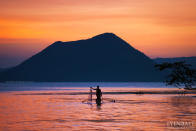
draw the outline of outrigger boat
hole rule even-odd
[[[95,99],[86,99],[82,101],[82,103],[87,104],[98,104],[97,100]],[[103,104],[108,102],[112,102],[115,103],[115,100],[110,98],[102,98],[99,104]]]

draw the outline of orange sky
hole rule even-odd
[[[88,38],[101,33],[108,32],[112,32],[119,36],[128,42],[134,47],[145,53],[147,55],[151,57],[168,57],[191,56],[196,56],[196,0],[5,0],[0,2],[0,56],[17,56],[28,57],[44,48],[55,41],[68,41]]]

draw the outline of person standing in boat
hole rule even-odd
[[[96,98],[97,96],[96,102],[97,104],[101,104],[102,91],[101,90],[98,85],[97,88],[93,88],[91,89],[96,90]]]

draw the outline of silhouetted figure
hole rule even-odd
[[[96,101],[97,105],[101,105],[101,101],[102,93],[100,88],[99,87],[98,85],[97,88],[93,88],[91,89],[96,90],[96,98],[97,96]]]

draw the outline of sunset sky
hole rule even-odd
[[[171,57],[192,56],[196,56],[196,0],[4,0],[0,2],[0,67],[5,67],[12,66],[40,51],[49,45],[56,41],[70,41],[89,38],[101,33],[108,32],[114,33],[129,43],[134,47],[152,58],[159,57]]]

